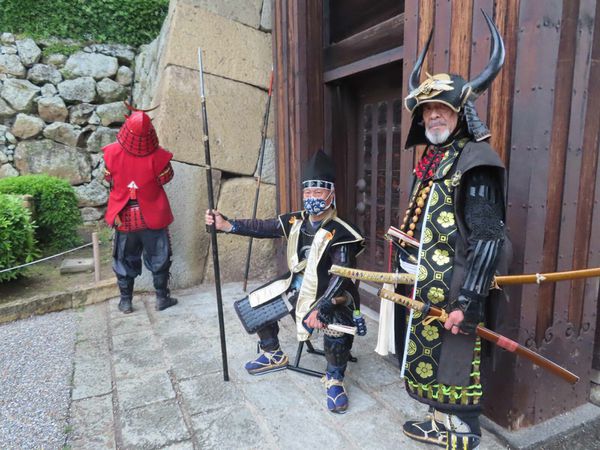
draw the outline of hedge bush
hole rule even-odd
[[[169,0],[2,0],[0,4],[0,31],[28,35],[34,38],[47,38],[52,37],[101,42],[112,42],[129,44],[135,46],[152,41],[158,34],[168,11]]]
[[[15,196],[0,194],[0,270],[17,266],[34,260],[38,255],[34,233],[34,227],[31,220],[31,215],[29,211],[23,204],[21,199]],[[17,277],[22,269],[0,273],[0,283]]]
[[[67,181],[46,175],[27,175],[16,177],[0,179],[0,193],[15,194],[29,194],[34,197],[35,211],[35,219],[37,227],[36,236],[41,248],[45,252],[59,251],[71,248],[80,244],[81,240],[77,234],[77,228],[82,222],[75,191]]]

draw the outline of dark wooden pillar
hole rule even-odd
[[[273,46],[275,65],[276,104],[277,112],[276,140],[278,177],[278,206],[280,211],[291,211],[300,209],[300,194],[301,166],[316,150],[323,147],[323,79],[322,56],[322,32],[323,8],[322,1],[287,0],[274,2],[274,15]]]

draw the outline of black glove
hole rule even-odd
[[[459,326],[460,330],[468,334],[473,334],[479,324],[483,319],[484,303],[485,297],[484,297],[473,292],[461,289],[458,299],[451,304],[452,310],[460,309],[464,315],[464,319]]]

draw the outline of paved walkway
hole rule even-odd
[[[159,313],[154,311],[152,297],[134,299],[134,314],[124,315],[117,310],[117,300],[88,307],[81,311],[58,313],[53,316],[75,314],[77,319],[70,409],[58,417],[68,417],[64,427],[66,445],[74,449],[126,448],[131,449],[198,449],[279,448],[410,449],[436,448],[414,443],[401,434],[401,424],[409,417],[423,414],[425,409],[406,395],[396,365],[374,353],[377,324],[369,319],[369,335],[355,340],[353,354],[358,357],[358,363],[351,363],[346,377],[351,409],[344,415],[334,415],[327,411],[325,404],[325,390],[319,379],[289,371],[282,371],[257,377],[247,375],[242,364],[256,356],[255,337],[245,334],[230,303],[242,295],[240,283],[223,286],[230,381],[223,382],[217,312],[213,285],[178,292],[179,305]],[[297,346],[292,319],[283,320],[281,335],[283,348],[293,357]],[[305,354],[303,361],[307,367],[322,370],[325,364],[324,357]],[[504,448],[493,436],[485,433],[483,449],[498,450]],[[22,448],[52,448],[48,442],[19,443]],[[14,448],[14,442],[0,442],[0,448]]]

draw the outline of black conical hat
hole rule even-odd
[[[314,153],[310,159],[306,163],[302,175],[302,181],[305,182],[311,180],[327,181],[325,182],[335,183],[335,171],[333,162],[329,156],[320,148],[318,151]]]

